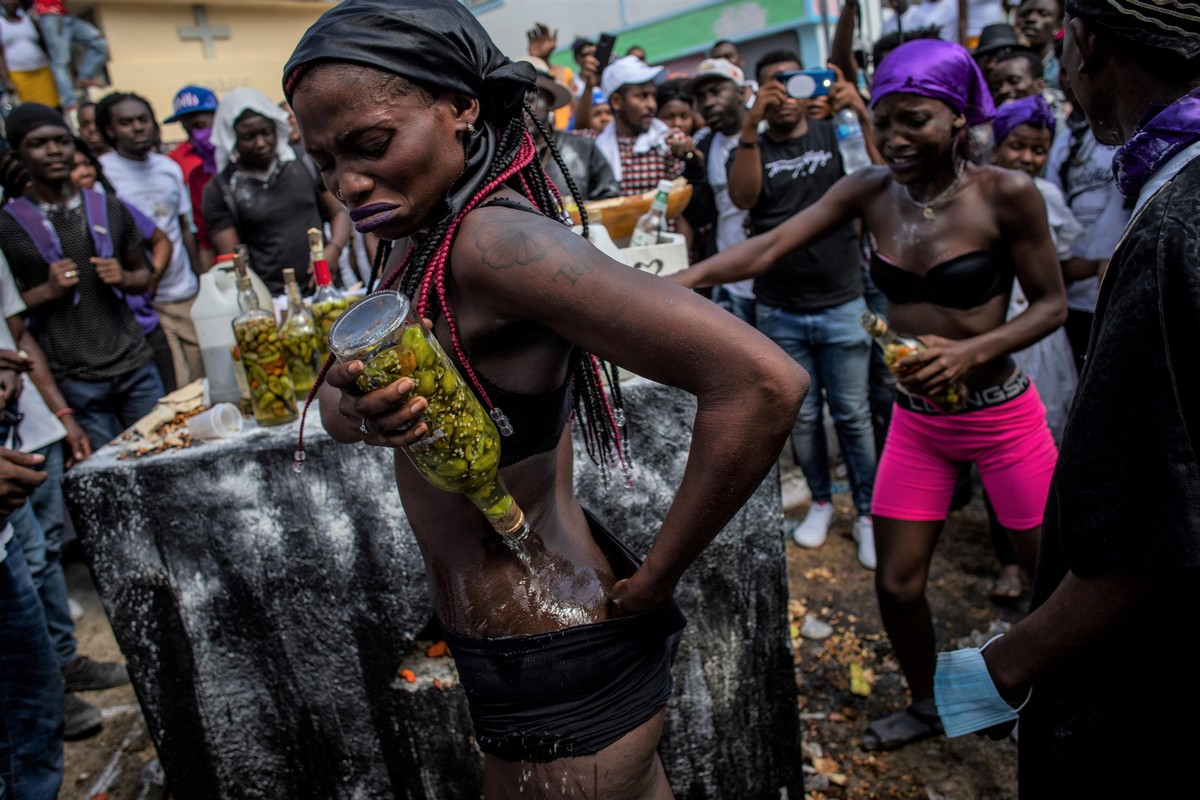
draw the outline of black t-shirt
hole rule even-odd
[[[1200,160],[1194,160],[1146,206],[1114,254],[1101,288],[1087,358],[1064,435],[1046,512],[1033,595],[1033,609],[1043,604],[1070,571],[1082,577],[1131,573],[1154,574],[1159,604],[1126,621],[1102,647],[1081,654],[1060,671],[1037,681],[1019,728],[1021,797],[1167,797],[1191,768],[1195,748],[1187,727],[1200,713],[1200,695],[1190,683],[1194,656],[1189,656],[1200,605],[1200,358]]]
[[[96,255],[81,195],[64,206],[44,206],[43,210],[58,235],[64,255],[75,262],[79,275],[77,290],[29,312],[34,334],[45,353],[55,379],[103,380],[125,374],[141,367],[151,360],[153,353],[133,313],[122,296],[99,278],[90,259]],[[0,244],[19,289],[24,292],[46,283],[49,276],[48,265],[26,232],[8,213],[0,212]],[[105,198],[108,227],[117,259],[140,248],[141,238],[130,212],[112,195]]]
[[[274,295],[282,294],[284,290],[282,270],[293,267],[301,287],[308,283],[310,271],[307,229],[324,227],[319,200],[325,190],[319,179],[299,158],[285,163],[276,161],[264,179],[239,170],[231,164],[206,186],[203,196],[203,214],[209,235],[230,228],[236,229],[239,239],[248,247],[251,266]],[[237,213],[230,209],[231,201]]]
[[[758,201],[749,213],[752,236],[773,229],[795,214],[819,200],[844,173],[833,124],[823,120],[809,121],[807,134],[799,138],[777,143],[764,133],[759,139],[760,156],[763,167],[763,181]],[[848,302],[863,295],[860,257],[854,224],[849,223],[812,246],[798,248],[788,253],[753,284],[757,302],[797,312],[818,311]]]

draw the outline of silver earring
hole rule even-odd
[[[478,131],[472,123],[468,123],[466,130],[469,135],[474,136]]]
[[[345,201],[340,189],[335,192],[335,196],[336,196],[338,200],[344,203]]]

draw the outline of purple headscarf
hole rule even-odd
[[[1027,123],[1033,127],[1049,130],[1052,138],[1055,131],[1056,123],[1052,111],[1041,94],[1023,98],[1001,105],[997,110],[993,121],[994,141],[999,145],[1016,127]]]
[[[956,43],[923,39],[910,41],[899,46],[883,59],[874,74],[871,104],[872,108],[885,96],[895,93],[909,93],[940,100],[965,117],[970,127],[988,122],[995,115],[995,108],[983,75],[966,49]]]

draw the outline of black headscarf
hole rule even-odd
[[[520,114],[526,92],[536,87],[536,73],[530,63],[509,61],[466,7],[456,0],[346,0],[324,13],[301,39],[284,70],[284,92],[290,102],[295,85],[306,69],[322,62],[358,64],[401,76],[421,86],[464,94],[480,99],[484,116],[494,121]]]
[[[1149,47],[1171,51],[1189,61],[1200,56],[1200,6],[1184,0],[1067,0],[1065,10],[1072,16],[1082,17],[1111,35]]]
[[[44,105],[32,102],[20,104],[12,111],[6,122],[7,139],[10,147],[15,151],[19,150],[22,141],[32,131],[44,126],[56,126],[71,131],[60,113]]]

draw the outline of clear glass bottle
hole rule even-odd
[[[310,251],[310,265],[316,281],[317,287],[311,302],[311,313],[316,325],[321,365],[330,355],[328,337],[334,323],[350,306],[350,301],[332,282],[329,266],[324,254],[324,241],[322,232],[316,228],[310,228],[307,233]]]
[[[522,511],[506,488],[499,475],[500,432],[431,332],[413,315],[409,299],[396,291],[381,291],[367,297],[337,320],[328,339],[334,354],[340,362],[361,360],[365,369],[356,382],[363,393],[383,388],[406,376],[416,384],[413,394],[427,398],[428,406],[422,420],[430,431],[422,440],[403,450],[424,478],[437,489],[463,494],[480,510],[497,532],[518,542],[530,533]]]
[[[273,312],[261,308],[249,277],[248,259],[244,245],[239,245],[235,259],[240,313],[231,322],[251,396],[251,405],[256,421],[262,426],[285,424],[298,418],[293,385]]]
[[[313,317],[302,301],[294,269],[289,268],[282,270],[288,301],[288,308],[286,320],[281,327],[279,333],[282,343],[297,402],[302,402],[312,389],[322,364],[319,352],[319,339]]]
[[[637,220],[630,241],[630,247],[638,247],[654,245],[659,243],[661,233],[666,229],[666,215],[672,183],[664,180],[659,182],[654,199],[648,211]]]
[[[909,372],[897,366],[897,362],[906,357],[926,349],[926,345],[917,337],[898,333],[890,328],[886,320],[873,312],[868,310],[861,315],[860,322],[862,326],[875,340],[883,350],[884,362],[893,373],[902,377]],[[936,394],[927,398],[944,412],[949,413],[960,410],[966,405],[968,390],[962,383],[953,383]]]

